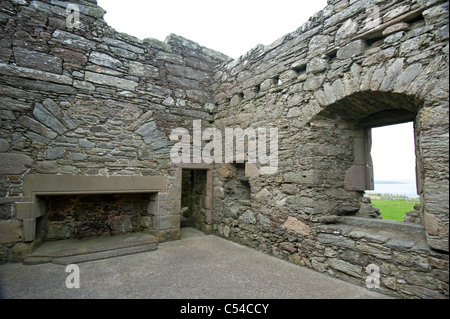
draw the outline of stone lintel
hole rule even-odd
[[[27,175],[24,180],[24,196],[49,195],[92,194],[125,193],[149,193],[166,192],[167,186],[166,177],[160,176],[80,176],[58,175],[38,175]]]

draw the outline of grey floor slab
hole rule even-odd
[[[0,293],[2,298],[17,299],[66,299],[97,299],[101,298],[116,299],[292,299],[376,299],[388,297],[362,287],[356,286],[253,250],[215,236],[207,236],[193,229],[182,229],[182,240],[160,244],[158,250],[154,251],[90,262],[80,264],[80,289],[70,289],[66,288],[66,278],[71,274],[66,272],[66,266],[50,264],[38,265],[8,264],[0,265]]]
[[[56,264],[65,265],[76,263],[81,263],[89,261],[94,261],[108,258],[129,255],[149,251],[153,251],[157,249],[158,245],[156,238],[148,234],[142,233],[132,233],[113,236],[103,236],[90,239],[76,240],[76,239],[51,242],[47,242],[41,246],[24,260],[24,264],[31,265],[51,262]]]

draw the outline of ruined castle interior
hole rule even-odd
[[[448,298],[449,175],[448,171],[449,101],[449,11],[448,0],[328,0],[328,5],[297,29],[265,46],[259,45],[237,60],[171,33],[164,42],[152,39],[141,40],[113,29],[103,19],[105,12],[94,0],[72,0],[79,12],[79,24],[68,24],[67,1],[45,0],[0,0],[0,262],[20,262],[45,242],[138,232],[150,233],[159,242],[179,240],[181,227],[189,226],[331,276],[365,286],[364,268],[371,264],[381,265],[380,292],[403,298]],[[371,128],[403,122],[414,122],[417,190],[420,200],[415,221],[402,223],[378,219],[364,195],[374,184],[371,154]],[[267,154],[277,151],[276,170],[265,171],[263,161],[252,161],[251,151],[239,159],[190,161],[175,163],[171,151],[176,143],[171,137],[175,128],[183,128],[196,141],[195,124],[199,122],[206,136],[200,136],[200,149],[204,150],[215,133],[238,128],[267,129],[277,129],[277,150],[267,145]],[[246,141],[247,150],[254,137]]]

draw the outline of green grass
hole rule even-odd
[[[379,208],[381,213],[384,220],[390,220],[399,221],[403,222],[403,219],[406,214],[406,212],[414,210],[414,205],[421,202],[419,200],[395,199],[372,199],[371,201],[373,207]]]

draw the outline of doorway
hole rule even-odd
[[[202,169],[182,169],[182,185],[181,208],[181,228],[191,227],[199,230],[207,234],[212,233],[212,173],[210,170]]]

